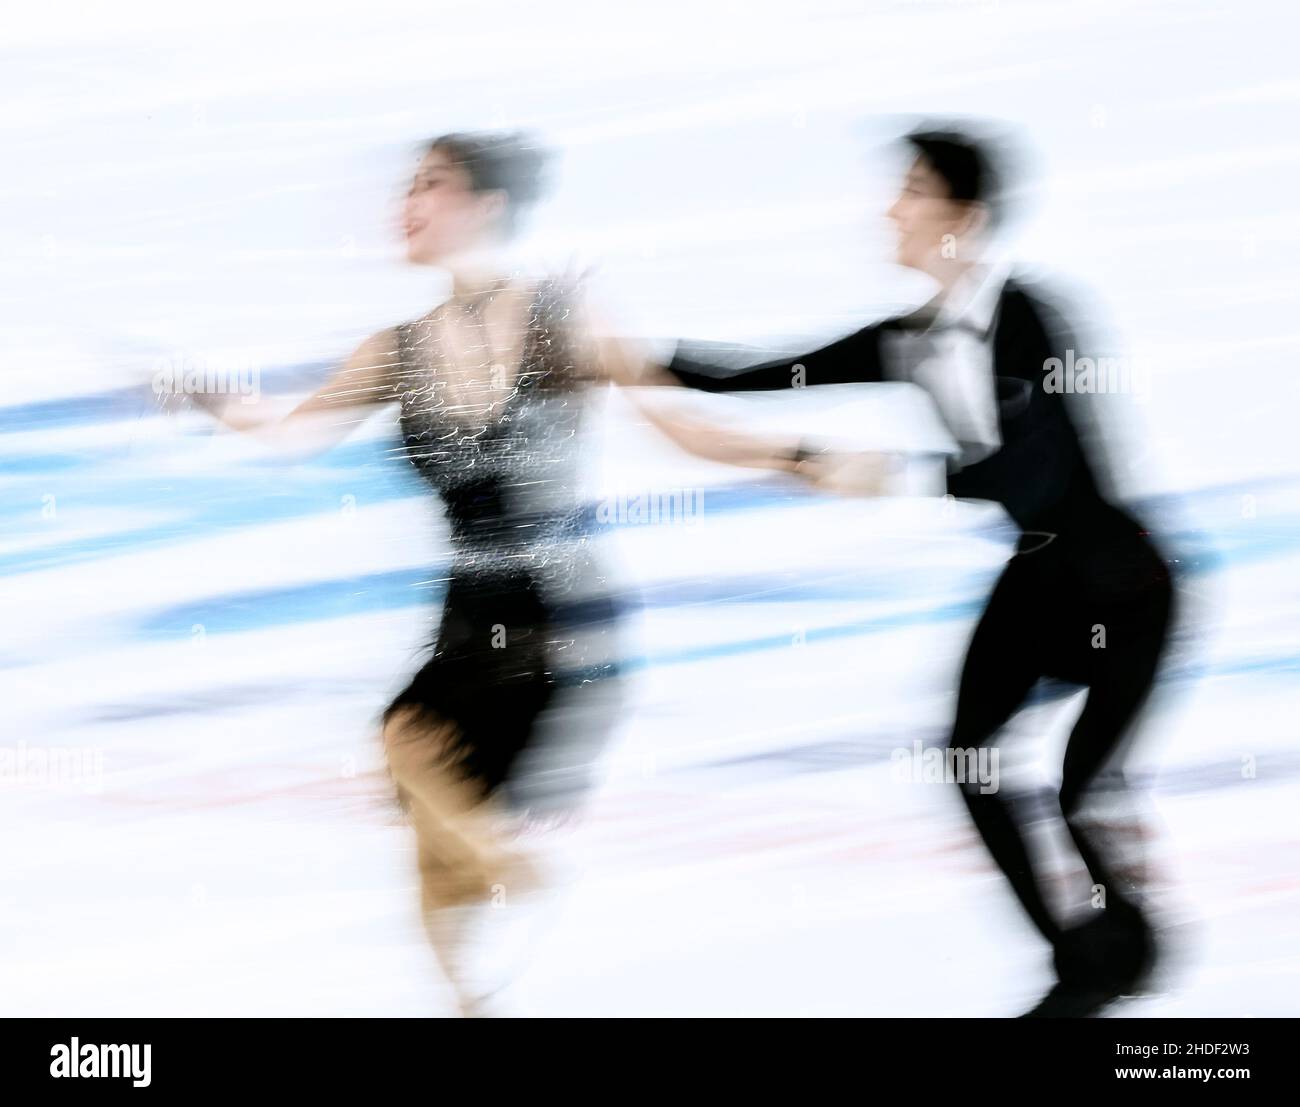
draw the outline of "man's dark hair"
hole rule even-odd
[[[1002,183],[989,144],[959,130],[922,128],[911,131],[902,140],[918,156],[944,181],[953,200],[983,204],[989,211],[990,221],[996,223],[1002,214]]]

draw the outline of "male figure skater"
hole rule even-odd
[[[1087,687],[1086,702],[1066,744],[1059,797],[1061,813],[1093,883],[1095,915],[1079,926],[1058,919],[1049,907],[1027,847],[1023,822],[1001,793],[982,793],[978,784],[958,785],[972,821],[1028,916],[1053,948],[1057,983],[1030,1016],[1088,1016],[1138,987],[1151,968],[1156,947],[1136,886],[1124,882],[1101,830],[1084,819],[1084,802],[1118,763],[1132,725],[1149,694],[1168,634],[1172,610],[1172,578],[1141,523],[1109,500],[1099,483],[1099,466],[1067,411],[1063,394],[1048,385],[1052,358],[1065,358],[1065,338],[1047,304],[983,260],[987,232],[999,215],[999,190],[992,149],[967,133],[920,129],[905,137],[914,158],[889,214],[897,230],[897,261],[932,276],[940,288],[933,300],[915,313],[882,321],[801,357],[775,360],[727,377],[714,365],[678,354],[668,368],[687,386],[710,391],[763,390],[855,382],[910,381],[926,389],[962,449],[947,477],[951,496],[999,502],[1022,533],[978,623],[964,659],[950,746],[963,752],[995,743],[1041,677],[1052,677]],[[801,446],[795,460],[826,466],[811,447]]]

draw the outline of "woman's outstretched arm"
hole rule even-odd
[[[200,394],[194,397],[198,405],[224,425],[238,431],[254,434],[277,444],[306,445],[327,448],[346,438],[372,407],[394,401],[393,381],[399,360],[397,333],[390,327],[367,338],[324,385],[285,415],[272,414],[241,402],[217,403],[217,398]]]
[[[593,378],[622,386],[643,416],[657,429],[685,451],[703,459],[739,466],[796,474],[816,484],[835,474],[843,475],[843,457],[820,450],[799,435],[757,433],[708,420],[673,403],[671,393],[681,393],[684,382],[676,373],[654,361],[640,343],[611,335],[608,329],[599,325],[588,305],[577,313],[580,345]],[[791,387],[784,363],[774,362],[760,368],[763,376],[749,376],[749,388]],[[825,358],[813,357],[820,377],[831,378],[830,362],[840,356],[838,351]],[[880,491],[880,486],[866,479],[858,479],[856,491],[866,495]],[[870,465],[859,468],[859,475],[875,469]],[[665,391],[657,395],[649,390],[663,387]],[[845,365],[852,356],[844,350]],[[880,470],[883,478],[884,462],[881,458]]]

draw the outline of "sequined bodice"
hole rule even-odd
[[[405,455],[441,497],[452,531],[455,572],[523,571],[553,585],[579,567],[574,560],[586,537],[580,491],[582,427],[585,392],[568,324],[570,310],[564,288],[554,281],[541,283],[528,308],[519,366],[510,390],[480,404],[466,404],[439,368],[447,363],[437,330],[423,320],[398,326],[398,364],[395,385]]]

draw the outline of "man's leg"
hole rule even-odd
[[[1068,739],[1063,765],[1060,804],[1068,829],[1099,895],[1098,905],[1105,915],[1086,924],[1091,933],[1081,954],[1085,961],[1103,959],[1105,965],[1085,964],[1080,971],[1126,983],[1142,974],[1152,954],[1150,931],[1141,911],[1141,887],[1134,877],[1123,872],[1124,866],[1107,830],[1115,813],[1096,810],[1098,799],[1120,800],[1123,795],[1122,757],[1153,686],[1167,636],[1171,606],[1171,590],[1159,587],[1106,624],[1106,643],[1095,656],[1086,703]]]
[[[1011,562],[998,583],[969,645],[961,676],[956,716],[949,742],[950,750],[965,751],[996,743],[998,732],[1024,701],[1041,675],[1041,660],[1035,634],[1031,630],[1035,623],[1036,605],[1041,605],[1030,565],[1017,559]],[[969,781],[958,785],[974,825],[1033,923],[1049,942],[1055,942],[1061,929],[1047,904],[1032,865],[1023,834],[1005,798],[998,791],[983,793],[978,782]]]

